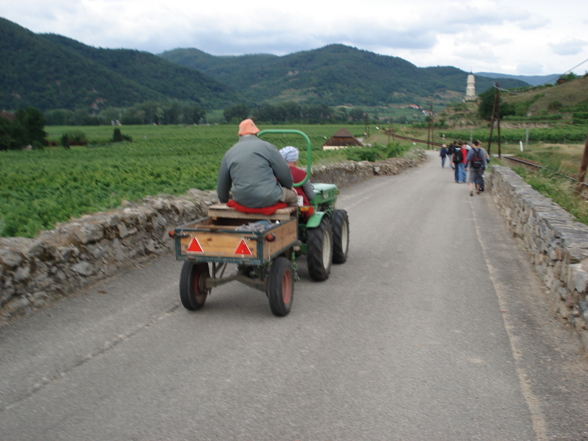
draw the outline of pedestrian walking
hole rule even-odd
[[[455,147],[453,154],[452,155],[452,162],[454,166],[454,170],[455,180],[456,183],[460,183],[462,178],[461,177],[460,164],[462,164],[464,158],[462,154],[462,151],[459,144]]]
[[[455,178],[457,183],[466,183],[466,178],[465,165],[467,153],[464,142],[460,141],[457,146],[454,153],[453,157],[453,161],[455,168]]]
[[[450,144],[448,147],[448,157],[450,158],[449,162],[451,169],[454,169],[454,167],[452,159],[455,149],[456,145],[456,143],[455,141],[451,143]]]
[[[480,192],[480,186],[483,186],[483,174],[487,165],[487,153],[481,146],[479,141],[473,141],[474,147],[469,150],[466,159],[465,168],[469,170],[468,175],[469,193],[472,197],[475,189],[478,195]]]
[[[443,169],[445,165],[446,158],[448,154],[447,146],[444,144],[442,144],[440,151],[441,163]]]
[[[468,152],[471,147],[466,143],[468,142],[464,142],[461,147],[462,155],[463,161],[462,159],[461,168],[461,178],[460,182],[462,183],[466,183],[466,177],[467,177],[465,168],[466,160]]]

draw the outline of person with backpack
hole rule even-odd
[[[449,164],[452,170],[453,168],[454,170],[454,166],[452,160],[452,159],[456,146],[456,142],[452,142],[448,147],[447,151],[447,155],[449,159]]]
[[[470,194],[470,196],[473,196],[474,186],[478,195],[479,195],[481,186],[483,186],[483,174],[487,165],[487,153],[481,146],[480,142],[476,140],[477,141],[473,141],[473,147],[469,152],[466,158],[465,168],[470,167],[468,175],[468,179]]]
[[[444,168],[447,155],[447,146],[444,144],[442,144],[440,151],[441,162],[442,168]]]
[[[452,156],[452,160],[454,168],[455,178],[455,182],[458,183],[462,182],[462,179],[460,169],[460,165],[458,165],[463,163],[463,155],[460,147],[460,143],[458,143],[458,144],[454,149]]]

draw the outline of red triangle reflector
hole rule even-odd
[[[195,236],[191,241],[187,249],[187,252],[194,253],[202,253],[204,252],[199,242]]]
[[[251,250],[250,249],[244,239],[242,239],[237,248],[235,251],[235,254],[240,255],[247,255],[251,256],[252,254]]]

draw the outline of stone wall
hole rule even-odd
[[[119,209],[85,216],[56,226],[54,230],[42,232],[36,239],[20,238],[0,238],[0,326],[13,318],[28,314],[52,301],[67,295],[129,267],[172,252],[174,244],[167,234],[170,229],[206,215],[207,206],[217,202],[216,192],[205,192],[193,189],[182,196],[160,195],[133,202],[126,202]],[[424,151],[420,150],[405,158],[394,158],[375,164],[367,162],[340,164],[313,168],[312,178],[314,182],[334,183],[341,187],[365,180],[375,175],[396,174],[425,160]]]
[[[525,183],[520,176],[507,167],[493,166],[489,181],[493,198],[502,213],[514,235],[522,240],[536,270],[553,298],[556,311],[579,335],[585,352],[588,352],[588,313],[587,298],[588,276],[588,226],[573,220],[572,216],[548,198],[533,190],[531,186]]]

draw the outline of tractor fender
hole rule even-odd
[[[306,224],[306,228],[315,228],[319,226],[321,222],[323,217],[325,216],[325,212],[315,212],[308,220]]]

